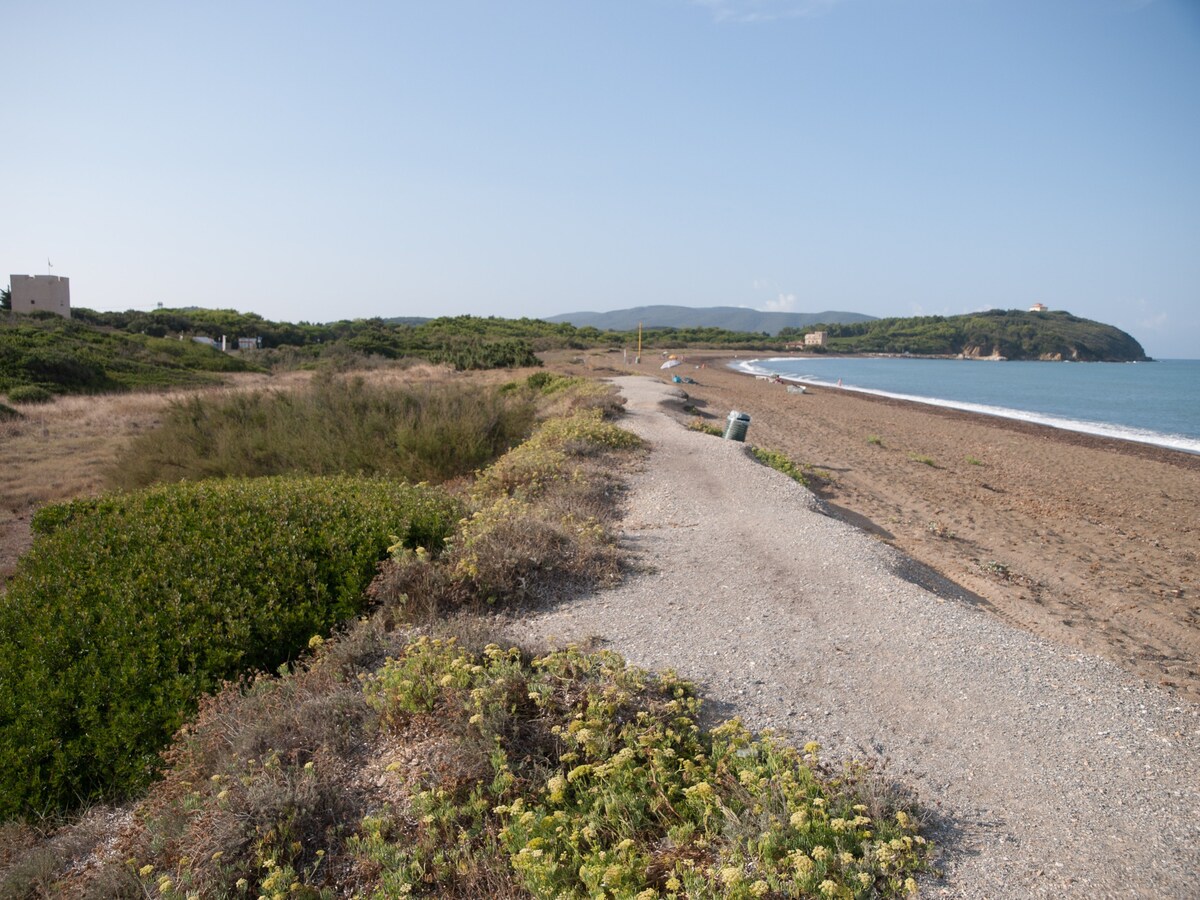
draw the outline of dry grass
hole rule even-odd
[[[104,490],[107,476],[132,440],[159,426],[171,405],[194,395],[220,397],[269,387],[275,390],[292,390],[310,383],[312,372],[293,371],[270,375],[251,373],[232,375],[224,386],[180,390],[59,397],[50,403],[17,406],[22,418],[0,421],[0,443],[4,448],[4,465],[0,469],[0,585],[12,573],[18,559],[30,546],[29,520],[34,511],[44,505],[97,494]],[[445,381],[455,376],[449,367],[423,364],[375,368],[361,374],[369,383],[386,386]]]

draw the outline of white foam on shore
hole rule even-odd
[[[1025,422],[1102,437],[1148,444],[1200,455],[1200,440],[1183,435],[1161,433],[1129,426],[1075,419],[1028,411],[945,399],[911,395],[830,382],[815,376],[778,375],[783,382],[810,384],[986,415]],[[748,360],[730,364],[731,368],[749,375],[768,375],[774,377],[777,373],[760,365],[761,360]]]

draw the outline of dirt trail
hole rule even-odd
[[[817,739],[835,756],[886,756],[893,775],[913,786],[941,818],[935,836],[944,848],[945,880],[927,879],[924,895],[991,898],[1059,897],[1183,897],[1200,895],[1200,707],[1149,685],[1104,660],[1014,628],[981,609],[978,600],[879,541],[825,514],[813,494],[749,458],[741,445],[686,430],[660,406],[672,389],[654,379],[622,378],[616,380],[630,402],[628,425],[652,443],[645,469],[634,477],[623,539],[649,571],[615,589],[568,603],[515,624],[514,637],[562,642],[598,636],[639,666],[672,668],[701,683],[717,714],[740,714],[753,728],[776,727],[800,740]]]

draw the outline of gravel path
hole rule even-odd
[[[518,622],[515,636],[563,643],[598,635],[635,665],[673,669],[702,685],[707,704],[723,717],[737,714],[754,730],[771,727],[823,744],[826,757],[885,757],[892,777],[912,786],[941,815],[934,837],[943,848],[944,880],[926,879],[922,895],[979,898],[1074,897],[1200,897],[1200,706],[1179,702],[1109,664],[1019,631],[986,615],[884,544],[824,514],[811,493],[747,456],[743,445],[687,431],[658,405],[673,391],[653,378],[616,379],[628,402],[627,426],[649,441],[653,452],[634,479],[622,538],[647,570],[615,589],[573,601]]]

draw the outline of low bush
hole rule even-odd
[[[526,386],[537,393],[539,409],[545,417],[564,416],[583,409],[599,410],[605,420],[620,417],[624,409],[624,398],[608,384],[591,379],[575,376],[565,376],[543,371],[531,374],[526,380]]]
[[[33,404],[41,404],[50,402],[54,396],[49,390],[35,385],[23,385],[12,388],[8,393],[8,399],[10,403]]]
[[[912,876],[928,866],[931,848],[919,834],[911,811],[871,789],[869,773],[855,766],[836,774],[820,765],[817,744],[808,744],[802,754],[766,736],[755,739],[735,719],[707,733],[698,726],[700,704],[691,686],[668,672],[657,676],[626,666],[616,654],[561,651],[530,660],[492,645],[477,657],[443,641],[420,639],[365,682],[366,698],[393,734],[422,734],[428,753],[394,769],[410,798],[407,807],[367,816],[348,848],[376,870],[376,896],[477,896],[480,884],[510,896],[522,889],[535,897],[575,898],[609,896],[646,898],[802,896],[899,897],[916,890]],[[459,761],[450,778],[439,761],[450,757]]]
[[[688,430],[694,431],[718,437],[723,437],[724,433],[723,429],[717,426],[711,424],[699,417],[697,417],[688,421],[687,426]]]
[[[437,347],[419,353],[431,362],[449,364],[458,370],[529,367],[541,365],[541,361],[535,356],[528,341],[520,339],[508,339],[494,340],[472,337],[459,337],[454,339],[441,342]],[[351,338],[350,345],[355,347],[355,341]]]
[[[781,452],[755,446],[751,446],[750,452],[758,461],[786,475],[802,485],[807,485],[808,481],[803,467],[797,464],[789,457]]]
[[[290,473],[387,475],[417,481],[442,481],[466,475],[497,457],[528,434],[535,412],[529,399],[503,395],[498,388],[454,383],[395,386],[372,385],[360,377],[318,376],[303,390],[241,393],[222,397],[193,397],[173,405],[161,427],[134,441],[109,477],[111,485],[129,489],[159,482],[230,476],[245,477]]]
[[[0,615],[0,817],[72,806],[89,800],[120,796],[144,786],[158,767],[158,753],[194,708],[200,695],[252,669],[271,669],[306,647],[309,638],[359,610],[365,589],[390,546],[440,549],[462,514],[458,504],[437,490],[380,480],[341,477],[232,480],[173,485],[44,508],[34,519],[35,543],[8,584]]]
[[[0,402],[0,422],[22,418],[22,414],[16,409],[4,403]]]
[[[641,446],[642,442],[636,435],[606,421],[601,410],[594,408],[583,408],[570,415],[547,419],[529,439],[504,455],[477,478],[473,494],[476,499],[483,500],[512,495],[528,499],[538,495],[551,483],[576,478],[575,468],[568,463],[569,458],[587,456],[610,451],[630,450]]]
[[[347,671],[339,637],[320,643],[311,662],[280,678],[264,678],[209,699],[169,753],[172,769],[137,808],[133,824],[101,867],[77,866],[83,879],[61,881],[61,864],[26,851],[21,866],[27,885],[54,882],[78,896],[96,896],[95,885],[140,878],[144,895],[182,900],[188,896],[537,898],[840,897],[895,897],[912,894],[915,874],[927,870],[933,847],[919,834],[920,816],[909,799],[859,763],[836,769],[821,761],[815,743],[798,752],[765,734],[754,737],[735,719],[711,730],[700,727],[701,702],[687,681],[626,666],[617,654],[570,648],[536,657],[489,643],[474,653],[451,639],[397,635],[386,663]]]
[[[544,421],[529,440],[511,450],[478,475],[470,498],[473,506],[443,557],[437,558],[421,549],[396,553],[371,588],[372,597],[389,606],[402,608],[405,620],[432,621],[452,610],[501,603],[513,605],[565,596],[569,591],[617,579],[620,570],[619,553],[605,522],[614,515],[617,492],[613,471],[623,454],[642,446],[640,438],[605,421],[600,409],[586,408],[566,417]]]

